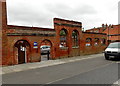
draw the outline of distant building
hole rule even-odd
[[[88,32],[101,33],[106,33],[107,35],[107,40],[109,43],[112,42],[120,42],[120,25],[109,25],[105,24],[107,25],[102,24],[102,27],[95,28],[87,30],[85,31]]]

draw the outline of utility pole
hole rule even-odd
[[[110,42],[110,38],[109,40],[110,32],[111,31],[109,31],[111,27],[111,25],[109,25],[108,28],[108,45]]]

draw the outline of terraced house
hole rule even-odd
[[[107,44],[107,36],[105,33],[87,32],[83,32],[82,29],[82,22],[68,20],[57,18],[53,18],[54,28],[49,28],[33,27],[19,26],[11,25],[7,25],[7,15],[6,2],[5,0],[1,0],[0,3],[0,20],[1,18],[0,25],[0,39],[1,44],[0,49],[1,55],[0,60],[2,61],[1,64],[2,65],[12,65],[25,63],[36,62],[40,62],[41,60],[41,51],[40,46],[45,45],[49,45],[50,47],[50,52],[49,59],[55,59],[71,57],[76,56],[84,55],[88,54],[92,54],[101,52],[106,48]]]

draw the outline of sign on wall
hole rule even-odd
[[[23,51],[25,51],[25,47],[20,46],[20,50]]]
[[[32,48],[38,48],[38,43],[36,42],[34,42],[34,47]]]

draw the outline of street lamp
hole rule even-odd
[[[110,32],[109,30],[111,29],[111,23],[108,27],[108,45],[110,42],[110,38],[109,40]]]

